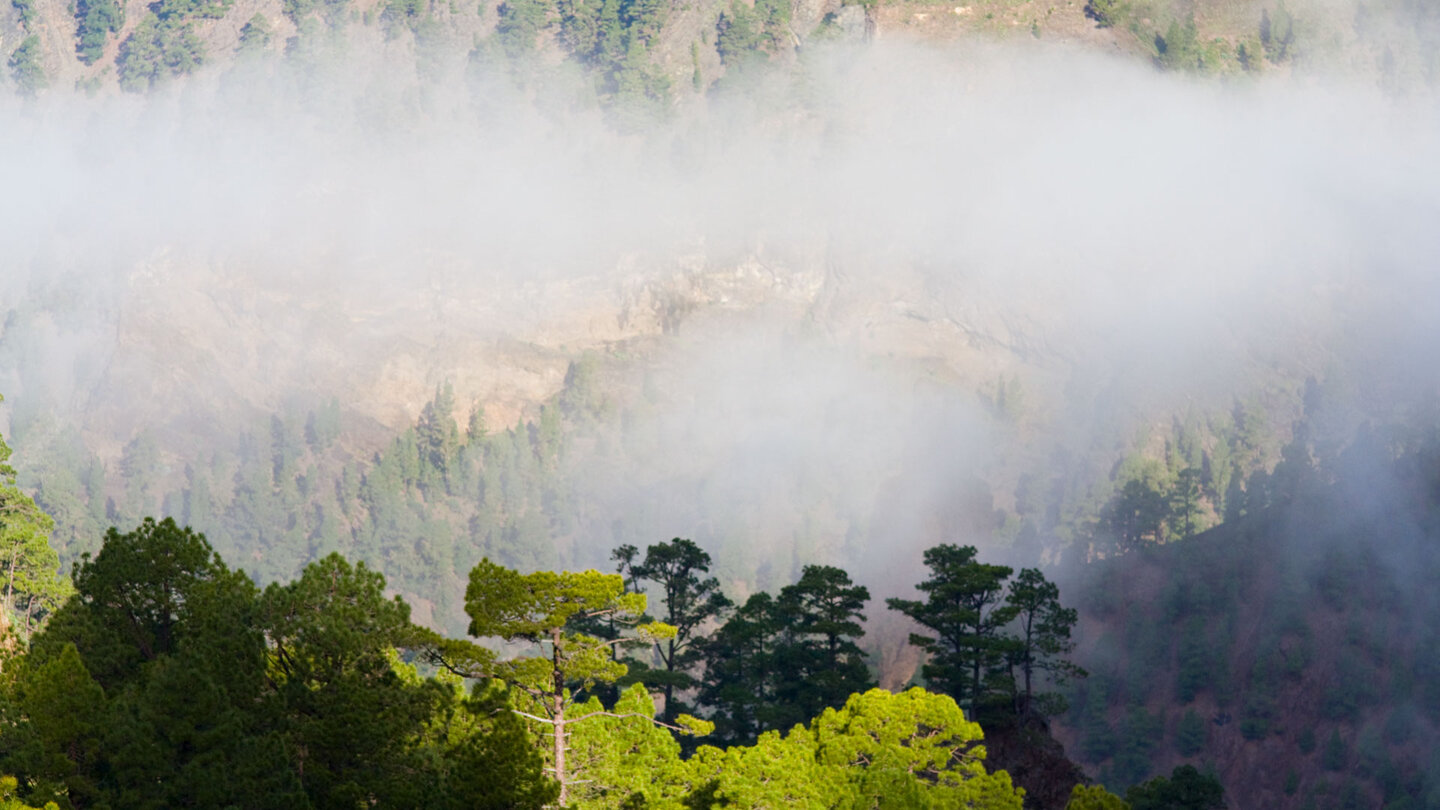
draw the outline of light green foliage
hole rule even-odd
[[[691,761],[693,785],[713,784],[714,796],[736,806],[763,808],[1020,808],[1022,799],[1005,772],[985,773],[979,725],[966,720],[954,700],[916,688],[897,695],[877,689],[852,696],[842,708],[827,710],[807,727],[798,726],[783,738],[779,732],[765,732],[754,746],[721,750],[703,746]]]
[[[816,741],[810,731],[798,725],[786,736],[775,730],[765,733],[751,746],[734,746],[723,750],[707,746],[700,748],[690,761],[693,784],[707,787],[710,794],[726,806],[773,809],[786,808],[824,808],[841,804],[845,794],[843,776],[834,769],[821,767],[815,760]]]
[[[466,594],[466,609],[471,618],[469,634],[478,638],[498,637],[508,641],[526,641],[539,647],[536,655],[492,663],[479,651],[469,654],[468,662],[481,665],[492,675],[529,696],[525,716],[549,727],[551,767],[560,786],[559,802],[566,805],[573,771],[568,762],[570,725],[595,717],[593,713],[573,714],[574,696],[568,687],[573,683],[587,689],[598,683],[611,683],[626,674],[628,668],[610,653],[615,642],[571,630],[566,626],[577,616],[611,615],[636,621],[635,631],[642,641],[659,641],[674,637],[676,628],[657,622],[640,622],[646,607],[646,595],[627,591],[623,576],[595,571],[521,574],[483,558],[472,571]],[[460,674],[474,675],[454,659],[465,652],[461,644],[432,642],[432,654],[438,663]]]
[[[59,577],[59,558],[48,541],[55,522],[17,485],[15,469],[8,463],[13,451],[0,435],[0,578],[0,597],[0,637],[16,633],[22,639],[28,639],[34,627],[52,613],[69,594],[69,584]]]
[[[626,593],[622,575],[588,571],[575,573],[542,571],[525,575],[495,564],[485,559],[472,570],[466,597],[467,612],[471,617],[470,634],[477,637],[498,636],[507,640],[520,639],[537,642],[564,628],[569,619],[578,613],[614,612],[622,615],[639,616],[645,610],[646,600],[643,594]]]
[[[572,798],[574,806],[598,810],[624,807],[638,796],[643,796],[648,805],[661,805],[681,799],[687,790],[686,765],[680,758],[680,745],[672,734],[653,722],[656,707],[644,685],[634,684],[622,692],[618,700],[607,712],[597,698],[576,706],[576,716],[590,715],[590,719],[575,725],[570,734],[570,762],[574,773],[583,775],[583,780],[573,786]]]
[[[855,773],[848,782],[856,795],[852,805],[867,807],[1020,807],[1020,795],[1012,787],[1007,773],[986,774],[983,767],[984,749],[973,745],[983,737],[979,725],[966,720],[954,700],[916,688],[897,695],[878,689],[853,696],[841,710],[828,710],[811,724],[821,764]]]
[[[469,633],[477,637],[500,637],[508,641],[523,640],[542,646],[541,656],[514,659],[496,666],[497,675],[540,699],[547,697],[569,702],[563,691],[570,682],[588,685],[615,681],[626,673],[626,666],[610,655],[611,643],[597,637],[566,631],[567,622],[578,614],[614,614],[621,617],[639,618],[645,610],[645,595],[625,592],[622,577],[593,571],[559,573],[544,571],[523,575],[484,559],[472,572],[465,605],[471,618]],[[637,625],[636,631],[643,639],[656,640],[672,637],[675,629],[656,621]]]
[[[1070,797],[1064,810],[1130,810],[1130,805],[1119,797],[1106,791],[1103,786],[1095,785],[1083,785],[1077,784],[1072,789]]]
[[[32,97],[49,85],[41,62],[40,45],[39,37],[33,34],[26,37],[11,54],[7,63],[18,92],[22,95]]]
[[[16,797],[18,786],[18,781],[14,776],[0,776],[0,810],[60,810],[59,805],[53,802],[47,802],[42,809],[23,802]]]

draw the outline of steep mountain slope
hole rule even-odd
[[[687,106],[755,58],[789,63],[811,43],[891,37],[937,40],[1038,38],[1154,62],[1165,69],[1235,75],[1271,71],[1357,76],[1408,92],[1429,83],[1435,65],[1428,46],[1439,29],[1434,11],[1423,4],[1400,2],[1255,2],[1172,0],[977,0],[959,5],[926,0],[851,3],[844,0],[703,0],[691,3],[612,2],[611,6],[547,0],[170,0],[148,3],[143,0],[17,0],[0,11],[0,50],[10,57],[10,77],[21,94],[72,90],[144,92],[168,86],[178,78],[244,65],[251,67],[285,56],[310,65],[330,64],[343,72],[368,72],[382,61],[391,81],[455,83],[469,65],[493,59],[553,67],[566,60],[592,75],[601,100],[630,96],[663,110]]]
[[[1076,690],[1059,735],[1070,752],[1115,790],[1187,762],[1216,770],[1234,808],[1429,807],[1440,801],[1440,764],[1434,757],[1440,735],[1435,625],[1440,607],[1430,583],[1440,568],[1440,469],[1433,432],[1423,436],[1363,435],[1339,463],[1339,480],[1327,486],[1313,467],[1290,465],[1291,477],[1275,483],[1270,506],[1179,543],[1132,553],[1094,565],[1072,588],[1081,595],[1081,641],[1077,657],[1092,673]]]

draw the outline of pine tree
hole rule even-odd
[[[863,586],[854,585],[844,570],[830,566],[805,566],[798,582],[781,589],[776,605],[782,628],[782,641],[777,650],[777,698],[791,706],[801,721],[818,716],[824,709],[842,707],[850,695],[866,691],[874,686],[863,652],[856,642],[863,635],[864,607],[869,600],[869,591]]]
[[[617,714],[599,709],[584,709],[574,714],[574,696],[568,684],[612,683],[626,674],[627,668],[609,653],[615,642],[568,630],[569,620],[580,614],[639,618],[645,613],[645,595],[625,592],[623,576],[595,571],[554,573],[546,570],[524,575],[484,559],[472,570],[466,594],[466,610],[471,619],[468,631],[471,636],[528,642],[536,648],[536,654],[497,663],[492,652],[472,643],[429,636],[428,649],[432,662],[465,677],[492,677],[503,681],[529,698],[516,713],[549,728],[551,771],[559,785],[558,804],[566,806],[575,774],[567,762],[571,726],[591,718]],[[641,639],[654,642],[674,636],[674,627],[650,621],[634,627]],[[709,731],[706,723],[678,716],[676,731]]]
[[[1010,654],[1010,665],[1020,670],[1022,680],[1017,689],[1017,710],[1023,714],[1037,707],[1044,714],[1054,714],[1063,711],[1063,697],[1051,692],[1036,705],[1035,678],[1036,674],[1048,674],[1057,686],[1070,677],[1086,677],[1085,671],[1062,657],[1073,650],[1074,644],[1070,639],[1072,629],[1078,620],[1078,611],[1060,606],[1058,586],[1046,579],[1038,569],[1028,568],[1022,570],[1011,583],[1006,599],[1007,606],[1014,610],[1016,633]]]
[[[699,661],[700,654],[694,647],[694,634],[703,623],[716,619],[733,605],[721,591],[717,578],[701,576],[709,572],[711,557],[691,540],[675,537],[671,542],[652,545],[646,550],[644,561],[632,568],[637,580],[652,583],[658,587],[658,600],[664,621],[676,630],[672,636],[655,642],[655,652],[664,670],[663,678],[652,678],[665,694],[664,720],[671,723],[680,713],[675,691],[691,687],[693,680],[687,671]]]
[[[925,602],[892,598],[887,600],[887,606],[906,615],[935,635],[911,634],[910,641],[929,655],[921,671],[932,687],[951,696],[963,705],[978,707],[990,696],[987,677],[1003,663],[1006,643],[1000,632],[1018,613],[1016,606],[1004,604],[1004,584],[1013,571],[1009,567],[979,563],[973,546],[958,546],[945,544],[924,551],[924,560],[932,575],[916,587],[927,597]]]

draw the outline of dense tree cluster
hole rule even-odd
[[[1049,673],[1056,683],[1085,673],[1062,657],[1074,647],[1069,638],[1078,613],[1059,604],[1059,590],[1036,569],[1024,569],[1006,588],[1014,569],[978,562],[974,546],[941,545],[924,552],[932,576],[917,586],[926,600],[887,599],[888,606],[907,615],[934,635],[912,634],[910,642],[929,653],[923,672],[927,681],[973,709],[1002,702],[1021,714],[1037,709],[1049,714],[1059,711],[1064,702],[1058,693],[1036,694],[1036,674]]]
[[[1440,689],[1428,687],[1440,671],[1440,649],[1427,630],[1440,616],[1425,584],[1440,570],[1440,510],[1433,411],[1420,411],[1417,423],[1361,427],[1344,445],[1333,440],[1323,399],[1310,392],[1304,421],[1295,427],[1273,472],[1255,475],[1241,496],[1246,511],[1194,540],[1090,565],[1076,588],[1090,631],[1109,640],[1106,657],[1095,656],[1090,678],[1075,684],[1064,721],[1076,731],[1075,756],[1112,788],[1139,784],[1174,756],[1200,765],[1223,744],[1269,751],[1282,747],[1295,766],[1274,773],[1274,787],[1302,803],[1395,807],[1422,806],[1440,791],[1440,772],[1427,754],[1440,738]],[[1161,590],[1136,600],[1137,582],[1161,582]],[[1314,708],[1294,712],[1298,699]]]
[[[132,525],[148,514],[164,514],[204,532],[227,558],[243,560],[248,571],[263,583],[294,577],[307,562],[338,552],[384,567],[393,586],[408,594],[423,594],[435,601],[434,620],[456,633],[464,628],[460,582],[482,556],[528,570],[556,566],[575,519],[561,465],[570,437],[561,427],[558,405],[547,407],[537,421],[491,432],[477,407],[463,433],[454,421],[454,394],[442,386],[414,425],[369,459],[355,458],[339,445],[340,407],[332,400],[309,412],[270,418],[261,430],[244,430],[230,447],[219,447],[184,466],[178,488],[165,483],[176,478],[152,433],[142,430],[126,446],[111,476],[101,462],[75,443],[56,448],[36,471],[38,501],[57,518],[57,547],[67,560],[91,550],[108,525]]]
[[[230,570],[202,536],[171,521],[146,520],[131,533],[111,529],[99,553],[75,566],[75,595],[56,611],[25,652],[12,648],[0,673],[0,770],[12,776],[7,789],[20,801],[64,808],[185,806],[538,808],[552,804],[582,807],[931,807],[1020,808],[1021,796],[1004,772],[985,772],[979,730],[949,697],[914,689],[899,695],[873,689],[847,694],[787,732],[763,731],[747,746],[700,746],[687,758],[670,730],[706,735],[714,725],[685,715],[662,721],[645,687],[635,683],[607,708],[589,687],[623,678],[628,667],[610,652],[618,645],[571,628],[572,618],[608,616],[646,645],[675,639],[676,627],[643,619],[646,597],[627,590],[624,576],[597,572],[520,574],[482,559],[465,594],[471,636],[531,643],[537,654],[505,658],[472,641],[452,640],[413,625],[404,601],[386,597],[383,576],[334,554],[308,566],[297,580],[259,590],[244,573]],[[863,599],[840,571],[815,568],[801,586],[777,600],[799,612],[794,633],[811,641],[805,653],[836,660],[858,653],[845,639],[859,632],[851,620]],[[406,660],[440,664],[427,676]]]
[[[768,700],[789,706],[782,720],[748,730],[744,746],[682,746],[674,734],[708,735],[716,724],[678,711],[684,694],[705,692],[699,669],[706,660],[730,661],[715,624],[733,608],[709,573],[709,555],[687,539],[615,551],[621,573],[536,571],[527,575],[481,558],[463,595],[470,639],[455,639],[415,625],[402,598],[387,596],[384,576],[333,553],[305,567],[296,580],[258,588],[246,573],[230,569],[202,535],[173,521],[146,518],[130,533],[109,528],[97,553],[83,554],[72,570],[73,592],[58,584],[58,558],[45,542],[50,520],[15,485],[7,446],[0,444],[0,529],[9,562],[3,618],[12,631],[0,653],[0,786],[6,806],[87,807],[546,807],[966,807],[1019,809],[1022,796],[1003,771],[985,772],[979,727],[948,697],[915,689],[899,695],[873,689],[857,640],[868,592],[839,569],[813,566],[777,596],[747,600],[764,618],[772,660]],[[652,658],[637,674],[657,674],[666,709],[660,713],[638,679],[603,704],[598,687],[625,679],[636,654]],[[459,436],[431,411],[416,434],[440,463]],[[150,439],[128,448],[129,465],[155,464]],[[648,584],[667,623],[646,617]],[[310,424],[312,442],[331,432],[321,416]],[[126,495],[143,502],[151,495],[139,487]],[[487,640],[509,643],[503,656]]]
[[[1101,505],[1088,533],[1093,553],[1125,553],[1190,537],[1223,521],[1227,523],[1314,491],[1317,486],[1332,482],[1341,463],[1333,436],[1326,435],[1324,396],[1313,378],[1308,385],[1302,418],[1291,426],[1289,439],[1284,444],[1259,404],[1235,402],[1230,413],[1203,420],[1195,416],[1176,418],[1159,454],[1131,453],[1117,464],[1113,473],[1113,494]]]
[[[750,597],[700,646],[706,675],[696,698],[716,723],[718,738],[743,743],[766,731],[786,729],[829,708],[839,707],[850,694],[864,691],[875,683],[858,642],[862,634],[863,610],[870,597],[867,588],[853,584],[844,570],[828,566],[806,566],[799,581],[781,589],[777,597],[761,592]]]
[[[554,793],[540,775],[541,762],[517,716],[501,711],[507,700],[483,684],[467,692],[456,679],[423,678],[398,659],[396,649],[415,643],[407,605],[385,597],[383,576],[333,555],[309,566],[297,581],[260,590],[242,573],[229,570],[201,536],[168,521],[147,521],[130,533],[110,531],[100,552],[74,570],[76,596],[59,609],[25,654],[6,670],[6,731],[0,735],[0,769],[17,777],[21,796],[34,803],[53,801],[62,807],[221,806],[278,807],[353,807],[359,802],[388,806],[541,807]],[[502,768],[476,768],[486,762],[505,763]]]

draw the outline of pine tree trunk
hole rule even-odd
[[[19,554],[19,547],[17,543],[17,548],[13,551],[9,562],[8,579],[4,599],[4,608],[8,614],[12,612],[15,573],[17,566],[17,561]]]
[[[665,703],[662,716],[666,722],[674,722],[673,699],[673,681],[668,679],[664,689]],[[675,642],[671,640],[667,643],[670,656],[661,655],[663,663],[665,664],[667,675],[674,673],[675,648]]]
[[[564,679],[560,664],[560,629],[552,630],[553,666],[552,674],[553,686],[552,696],[553,746],[556,779],[560,787],[558,800],[559,806],[566,807],[568,798],[568,782],[566,770],[566,730],[564,692]]]

